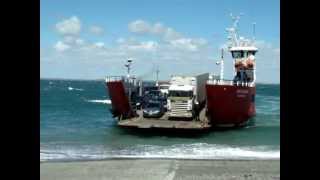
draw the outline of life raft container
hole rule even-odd
[[[245,61],[241,60],[237,60],[235,63],[235,67],[237,71],[240,71],[240,69],[246,69],[247,65]]]
[[[254,61],[250,59],[247,59],[246,62],[247,68],[251,68],[250,69],[254,67]]]

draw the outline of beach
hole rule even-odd
[[[106,179],[110,180],[127,179],[140,180],[144,179],[151,180],[188,180],[199,179],[203,180],[220,179],[280,179],[280,160],[199,160],[166,159],[165,159],[112,159],[92,161],[76,161],[54,162],[40,162],[40,180],[52,180],[57,179],[62,180],[66,179],[71,180],[97,180]]]

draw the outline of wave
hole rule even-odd
[[[98,148],[96,147],[91,149],[85,148],[74,148],[63,150],[64,149],[56,150],[44,150],[40,151],[40,161],[61,160],[75,160],[92,159],[121,158],[155,158],[178,159],[233,159],[237,160],[260,159],[280,159],[280,153],[279,149],[273,150],[266,146],[239,147],[235,147],[202,143],[196,143],[198,144],[178,145],[167,146],[145,145],[138,145],[134,147],[130,148],[121,149],[115,150],[104,148]]]
[[[69,85],[68,90],[71,91],[75,90],[80,91],[84,91],[84,89],[76,88],[70,87]]]
[[[87,102],[98,103],[107,104],[111,104],[111,100],[107,99],[103,100],[87,100]]]

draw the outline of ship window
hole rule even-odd
[[[248,56],[252,54],[253,55],[255,55],[256,51],[248,51]]]
[[[243,58],[244,56],[244,52],[242,51],[232,51],[232,57],[235,58]]]

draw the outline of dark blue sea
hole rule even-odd
[[[81,160],[115,158],[121,157],[130,158],[176,158],[199,159],[280,159],[280,85],[264,84],[257,84],[256,95],[256,107],[257,115],[250,122],[249,126],[244,128],[221,131],[213,131],[197,136],[176,136],[163,133],[153,135],[128,131],[116,126],[116,120],[112,116],[109,111],[110,106],[108,93],[103,80],[99,81],[59,80],[40,80],[40,161],[47,161],[72,160]]]

